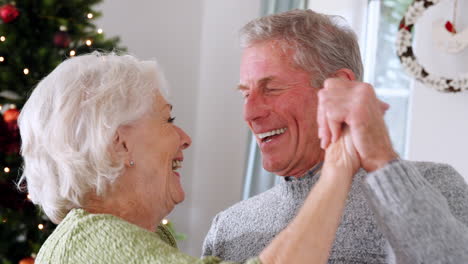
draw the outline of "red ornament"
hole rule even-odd
[[[70,45],[71,41],[71,39],[68,33],[63,31],[58,31],[54,36],[54,45],[60,48],[66,48]]]
[[[12,108],[4,112],[3,116],[4,120],[7,124],[10,124],[14,122],[17,122],[18,117],[20,113],[18,109],[14,108]]]
[[[6,138],[4,146],[3,143],[0,147],[4,147],[6,152],[9,153],[18,153],[20,149],[20,139],[19,128],[17,122],[18,117],[20,112],[19,111],[19,110],[15,108],[12,108],[4,112],[3,117],[4,121],[5,121],[8,138]]]
[[[24,258],[19,261],[19,264],[34,264],[35,261],[34,258],[30,257],[26,257],[28,258]]]
[[[10,146],[10,139],[11,141],[9,130],[7,125],[3,119],[4,118],[0,118],[0,152],[9,152]],[[0,201],[0,206],[2,206],[1,203]],[[0,190],[1,192],[1,187]]]
[[[456,34],[456,30],[453,24],[449,21],[447,21],[445,25],[445,27],[450,33],[455,34]]]
[[[404,29],[408,31],[412,31],[411,30],[413,26],[414,25],[405,25],[404,21],[401,21],[400,26],[399,24],[399,29]]]
[[[0,17],[4,22],[5,23],[9,23],[15,20],[19,15],[20,14],[17,8],[14,6],[10,4],[7,4],[0,7]]]

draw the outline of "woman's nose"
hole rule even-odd
[[[178,127],[180,137],[181,139],[182,149],[187,149],[192,143],[192,141],[190,137],[183,129],[179,128]]]

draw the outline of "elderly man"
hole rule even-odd
[[[329,259],[329,263],[391,263],[395,261],[395,254],[405,249],[391,245],[378,227],[377,217],[369,197],[383,195],[376,191],[381,183],[377,177],[372,178],[366,173],[377,174],[383,170],[389,175],[412,171],[419,175],[424,184],[432,186],[427,190],[440,193],[448,205],[447,213],[461,224],[468,225],[468,189],[462,177],[451,166],[433,163],[401,161],[393,149],[382,116],[388,106],[378,100],[371,85],[362,83],[362,65],[359,48],[354,33],[341,25],[337,18],[316,13],[310,10],[295,10],[257,19],[247,24],[241,31],[242,55],[239,89],[245,98],[244,118],[256,138],[262,154],[263,167],[268,171],[284,177],[284,181],[266,192],[239,203],[220,213],[215,217],[204,244],[203,254],[219,256],[224,259],[242,262],[250,256],[257,255],[292,219],[320,175],[320,169],[324,154],[323,150],[332,141],[337,139],[344,124],[349,127],[355,145],[361,160],[362,168],[355,176],[340,226]],[[401,181],[392,186],[419,185],[401,176]],[[393,177],[384,178],[391,182]]]

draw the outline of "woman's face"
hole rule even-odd
[[[133,175],[123,183],[132,185],[138,200],[138,204],[146,207],[150,210],[159,209],[163,206],[165,210],[171,211],[175,205],[183,201],[185,196],[180,180],[180,174],[176,171],[181,165],[184,158],[182,151],[190,146],[191,140],[189,136],[180,128],[173,123],[173,119],[171,113],[172,106],[168,103],[162,95],[158,93],[156,97],[154,111],[146,115],[130,127],[126,133],[126,139],[129,156],[129,159],[134,161],[134,166],[127,166],[128,175]]]

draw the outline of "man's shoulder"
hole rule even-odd
[[[412,164],[417,167],[419,171],[423,173],[425,172],[429,172],[432,170],[443,170],[441,171],[448,170],[453,170],[453,168],[451,165],[444,163],[433,162],[427,161],[416,161],[404,160],[402,161],[408,163]]]
[[[278,201],[282,199],[280,194],[278,190],[278,185],[266,191],[245,200],[238,202],[235,204],[222,211],[217,215],[218,221],[223,221],[226,219],[243,221],[242,219],[255,217],[265,211],[269,209],[273,209],[273,204],[278,204]]]
[[[411,164],[416,167],[423,177],[428,181],[435,187],[442,186],[458,184],[466,184],[464,178],[450,165],[445,163],[441,163],[422,161],[403,161]]]
[[[295,214],[295,206],[291,206],[291,200],[281,194],[281,186],[276,186],[258,195],[237,203],[221,212],[216,215],[213,221],[204,243],[203,252],[203,256],[214,255],[226,260],[242,262],[250,257],[258,255],[261,251],[274,237],[278,233],[286,226]]]
[[[260,234],[275,234],[284,228],[294,216],[303,201],[296,201],[285,195],[281,191],[281,184],[250,198],[237,203],[230,207],[222,211],[216,215],[213,221],[211,231],[219,235],[222,234],[224,240],[230,237],[235,237],[247,233],[251,234],[255,233]]]
[[[425,161],[418,161],[402,160],[400,161],[406,164],[409,164],[418,170],[421,175],[432,184],[438,181],[446,179],[451,179],[456,178],[463,179],[457,171],[450,165],[445,163],[441,163]],[[362,169],[361,169],[356,176],[360,177],[364,177],[367,173]]]
[[[468,225],[468,186],[465,178],[461,175],[450,165],[442,163],[428,162],[419,162],[403,161],[413,164],[432,187],[440,192],[444,196],[451,211],[459,220]]]

